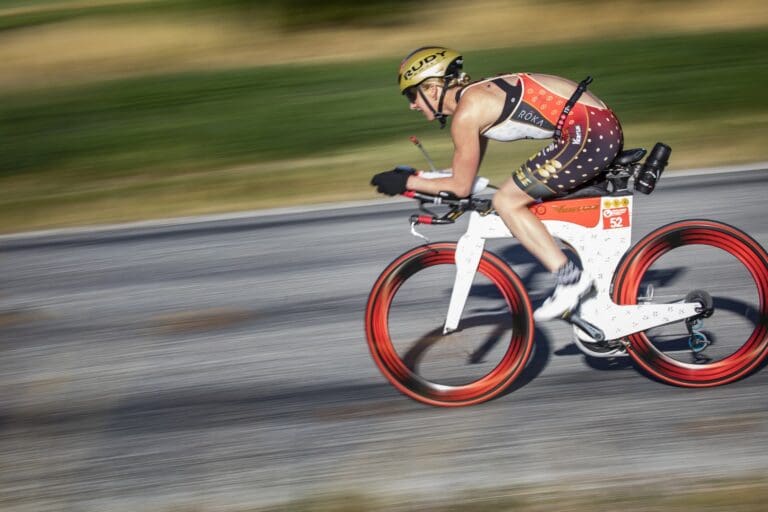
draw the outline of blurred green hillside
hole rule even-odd
[[[0,0],[0,56],[12,72],[0,80],[0,232],[48,227],[108,222],[376,197],[368,185],[370,174],[399,163],[423,164],[406,136],[418,134],[438,162],[448,166],[451,146],[447,134],[409,110],[395,88],[395,70],[404,48],[423,44],[412,21],[421,8],[413,2],[376,0],[356,9],[339,0],[312,11],[307,1],[90,0],[81,2]],[[590,88],[616,111],[625,127],[627,145],[649,147],[659,139],[673,146],[672,168],[768,160],[762,134],[768,129],[768,100],[762,92],[768,73],[768,34],[759,18],[766,8],[754,2],[737,2],[714,29],[708,22],[718,13],[698,13],[699,26],[667,27],[650,34],[628,20],[621,34],[618,21],[605,28],[610,37],[586,29],[597,26],[586,13],[611,8],[609,2],[560,2],[564,9],[582,9],[585,18],[573,20],[573,40],[553,42],[531,35],[526,43],[483,32],[476,37],[458,30],[449,45],[465,48],[466,69],[477,78],[507,71],[532,71],[558,74],[577,80],[590,73],[596,80]],[[543,144],[535,141],[492,146],[482,172],[500,182],[512,168]],[[526,2],[513,2],[512,19],[537,9]],[[324,41],[335,33],[341,42]],[[468,26],[480,21],[466,16]]]

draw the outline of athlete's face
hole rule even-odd
[[[405,95],[409,103],[409,107],[411,110],[420,111],[425,116],[428,121],[431,121],[435,119],[434,113],[430,107],[425,101],[428,101],[436,88],[434,85],[430,85],[420,94],[417,90],[418,86],[409,88],[405,91]]]

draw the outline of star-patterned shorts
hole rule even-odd
[[[526,161],[512,176],[519,188],[535,199],[548,199],[563,195],[596,177],[604,169],[610,165],[623,146],[623,133],[619,122],[611,110],[591,107],[578,103],[568,115],[561,139],[553,142]]]

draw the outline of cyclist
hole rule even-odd
[[[401,168],[376,174],[371,182],[382,194],[395,195],[411,190],[435,194],[444,190],[463,198],[470,194],[489,140],[506,141],[525,139],[554,139],[530,158],[505,181],[493,197],[493,206],[510,231],[557,279],[553,294],[533,313],[536,320],[547,320],[564,316],[577,307],[581,298],[593,287],[593,279],[567,258],[541,221],[527,208],[531,203],[560,196],[594,178],[609,165],[621,149],[623,142],[622,128],[613,112],[596,96],[586,91],[587,80],[578,85],[566,79],[550,75],[527,73],[505,74],[471,83],[467,74],[462,71],[463,59],[458,52],[444,47],[430,46],[413,50],[400,64],[398,78],[400,92],[407,97],[411,110],[419,111],[430,121],[437,120],[443,128],[449,115],[453,117],[450,129],[454,147],[450,176],[434,179],[421,178],[415,171]]]

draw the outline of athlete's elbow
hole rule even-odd
[[[448,191],[461,198],[466,197],[470,195],[472,190],[472,183],[463,183],[457,182],[452,184]]]

